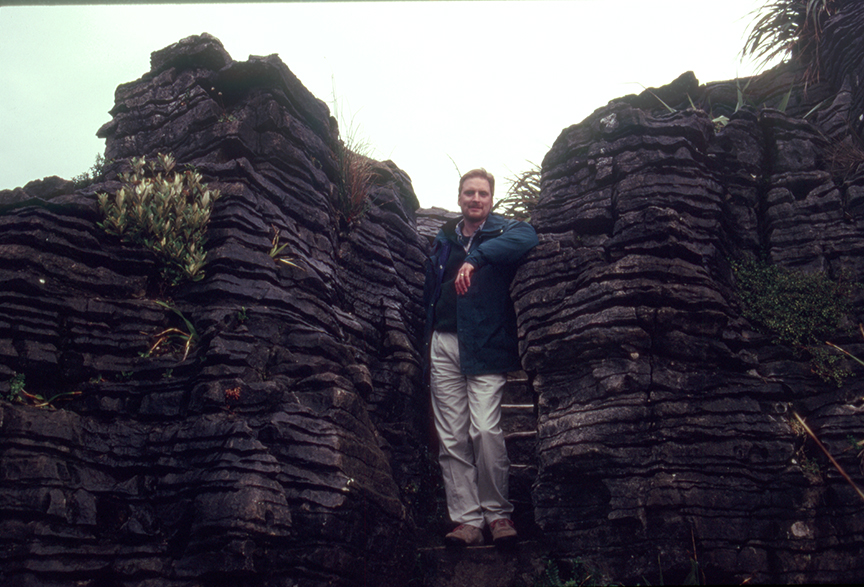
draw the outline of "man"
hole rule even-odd
[[[509,462],[500,425],[501,399],[507,372],[520,369],[515,311],[508,291],[520,259],[539,242],[534,229],[528,224],[491,214],[494,190],[494,177],[483,169],[468,171],[460,180],[458,201],[463,217],[444,224],[436,237],[426,269],[424,303],[427,311],[426,340],[430,365],[433,415],[440,443],[439,455],[450,518],[459,525],[444,537],[449,545],[464,546],[484,544],[483,528],[488,525],[494,542],[499,545],[515,542],[517,534],[510,517],[513,507],[508,500]]]

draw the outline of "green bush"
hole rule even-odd
[[[79,189],[86,187],[103,178],[107,167],[112,162],[104,158],[102,154],[97,153],[94,163],[89,170],[73,177],[71,181],[74,183],[76,188]]]
[[[111,199],[106,193],[98,193],[98,203],[105,220],[98,224],[110,234],[118,236],[125,242],[138,243],[153,251],[163,263],[162,275],[170,284],[176,284],[185,279],[198,280],[202,278],[206,255],[205,238],[213,203],[220,195],[219,190],[209,190],[197,171],[174,172],[175,162],[172,155],[158,154],[158,165],[154,162],[147,163],[143,157],[131,160],[132,172],[120,175],[124,184]]]
[[[805,352],[809,355],[813,371],[825,381],[834,381],[839,385],[851,374],[839,355],[827,347],[826,341],[839,335],[852,333],[847,317],[851,309],[849,300],[852,284],[840,280],[834,281],[823,273],[807,273],[787,269],[750,258],[732,263],[740,298],[744,304],[744,316],[763,326],[775,336],[775,343],[792,346],[798,353]]]

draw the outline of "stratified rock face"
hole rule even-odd
[[[793,423],[793,411],[800,412],[847,471],[861,484],[858,453],[848,441],[864,439],[861,398],[864,386],[859,376],[839,388],[812,375],[805,360],[778,345],[743,318],[730,259],[762,253],[781,266],[864,280],[864,221],[861,204],[864,172],[838,176],[826,171],[828,154],[850,113],[848,92],[841,92],[818,112],[816,124],[774,110],[743,107],[719,130],[708,113],[685,106],[675,113],[633,107],[631,99],[612,103],[561,134],[543,163],[542,197],[531,219],[542,241],[518,273],[513,293],[520,319],[524,364],[539,395],[538,480],[533,489],[536,519],[559,556],[585,559],[616,581],[681,583],[690,571],[694,556],[708,583],[852,581],[864,572],[864,502]],[[853,304],[859,321],[864,308],[859,290]],[[843,341],[861,357],[860,338]]]
[[[4,585],[324,585],[405,584],[413,564],[412,519],[400,492],[417,471],[420,364],[415,342],[423,317],[418,304],[425,240],[417,234],[412,213],[418,207],[408,177],[390,162],[377,164],[367,214],[349,225],[337,214],[336,126],[324,104],[311,95],[276,56],[233,62],[216,39],[206,35],[186,39],[153,55],[151,71],[138,81],[118,87],[112,121],[101,129],[112,164],[104,182],[74,193],[67,184],[10,191],[0,225],[0,391],[8,394],[14,376],[30,395],[73,393],[53,401],[62,411],[0,402],[0,582]],[[172,152],[181,166],[194,165],[221,194],[212,215],[204,280],[169,288],[162,285],[152,253],[109,236],[97,226],[96,191],[114,192],[131,156],[152,156]],[[190,331],[181,316],[155,301],[166,301],[191,323],[198,337],[185,360],[181,339],[164,340],[168,328]],[[276,231],[284,262],[270,256]]]
[[[819,43],[819,58],[823,76],[838,88],[845,86],[851,93],[852,108],[849,123],[859,137],[864,133],[864,94],[864,4],[856,0],[837,0],[834,4],[835,13],[827,21]]]

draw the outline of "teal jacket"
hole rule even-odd
[[[490,214],[483,227],[476,235],[465,261],[475,266],[468,292],[462,296],[457,296],[457,325],[462,373],[466,375],[477,375],[515,371],[521,368],[519,356],[515,313],[509,291],[519,262],[538,242],[535,230],[527,223]],[[434,240],[431,253],[427,260],[424,293],[424,305],[426,309],[425,358],[428,366],[430,345],[435,319],[435,308],[444,278],[444,268],[452,248],[460,246],[455,230],[460,218],[445,223]]]

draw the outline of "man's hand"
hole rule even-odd
[[[471,263],[464,263],[459,270],[455,282],[455,287],[457,295],[464,295],[468,290],[471,284],[471,277],[476,268]]]

